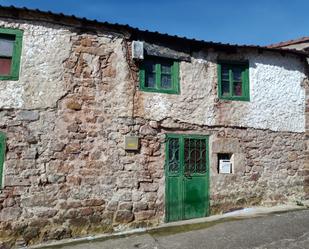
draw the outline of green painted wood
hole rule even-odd
[[[207,202],[207,181],[205,176],[192,176],[192,178],[191,179],[186,177],[184,179],[184,219],[190,219],[194,218],[203,217],[207,215],[207,211],[208,207]]]
[[[182,189],[183,185],[182,182],[182,178],[178,176],[178,177],[173,176],[169,178],[167,182],[168,186],[167,187],[168,190],[167,195],[169,196],[167,204],[168,210],[167,208],[168,217],[168,221],[174,221],[181,220],[182,218],[182,213],[183,205],[182,194],[181,194],[183,190]]]
[[[168,134],[165,150],[166,158],[165,168],[166,182],[166,222],[207,216],[209,213],[209,157],[208,136],[190,135]],[[202,152],[198,154],[196,151]],[[191,168],[187,166],[191,164]]]
[[[180,139],[178,136],[170,135],[167,139],[165,150],[166,157],[165,170],[166,180],[167,178],[166,185],[166,189],[165,193],[166,199],[166,221],[174,221],[182,219],[182,202],[183,204],[182,195],[182,176],[180,163],[181,157],[179,147],[180,149]]]
[[[155,83],[156,87],[156,90],[160,90],[161,88],[161,65],[160,63],[156,63],[156,67],[155,65],[156,71],[155,79],[156,83],[155,81],[156,85]]]
[[[0,188],[2,188],[3,170],[3,168],[5,156],[6,142],[6,137],[4,133],[0,132]]]
[[[179,74],[180,73],[179,70],[179,63],[178,61],[174,61],[172,69],[172,82],[173,88],[175,92],[175,93],[179,94],[180,93],[180,89]]]
[[[172,69],[171,70],[172,84],[172,88],[168,89],[165,89],[161,87],[161,65],[162,63],[168,61],[172,61],[169,59],[157,57],[147,57],[149,58],[145,58],[144,62],[140,64],[139,75],[139,89],[146,92],[154,92],[170,94],[179,94],[180,90],[179,84],[179,62],[177,61],[173,61]],[[156,69],[155,76],[156,81],[155,88],[146,87],[145,84],[145,77],[146,71],[145,64],[148,60],[156,62],[155,71]]]
[[[2,35],[11,35],[15,36],[15,40],[13,50],[12,62],[11,71],[10,75],[0,75],[0,80],[18,80],[19,78],[20,64],[22,47],[22,43],[23,31],[18,29],[4,28],[0,28],[0,38],[2,33]]]
[[[217,65],[218,87],[218,97],[221,99],[229,100],[244,101],[250,101],[250,96],[249,75],[249,66],[248,62],[236,61],[219,61]],[[233,68],[237,68],[241,70],[242,71],[241,75],[242,79],[242,96],[236,96],[234,93],[233,86],[234,82],[233,75]],[[230,94],[227,96],[223,96],[222,93],[222,79],[221,75],[222,65],[229,68],[229,84]]]
[[[229,88],[230,96],[228,96],[228,98],[233,96],[233,72],[230,66],[229,69]]]
[[[208,142],[207,138],[199,136],[184,136],[184,162],[185,166],[184,179],[184,219],[189,219],[194,218],[203,217],[207,215],[208,205],[208,176],[207,178],[208,171],[207,166],[208,146]]]
[[[145,82],[145,68],[143,67],[141,67],[139,71],[139,79],[141,83],[142,81],[144,86]]]

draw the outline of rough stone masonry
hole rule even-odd
[[[235,54],[206,47],[190,53],[190,61],[180,61],[180,84],[181,90],[179,95],[146,92],[140,91],[138,73],[139,62],[132,60],[130,32],[101,26],[92,30],[82,30],[72,23],[55,24],[41,14],[25,13],[18,18],[1,17],[0,26],[24,30],[20,74],[19,81],[0,81],[0,131],[7,135],[3,188],[0,193],[0,240],[5,245],[27,245],[45,241],[105,232],[112,232],[131,228],[151,226],[164,222],[165,211],[165,178],[164,173],[165,149],[165,134],[172,133],[210,135],[210,208],[211,214],[257,205],[272,205],[300,201],[308,199],[308,136],[309,90],[307,74],[304,61],[298,55],[267,51],[262,52],[252,48],[238,48]],[[231,60],[246,59],[250,64],[250,102],[220,100],[217,96],[217,59]],[[217,153],[234,153],[234,173],[225,175],[217,173]],[[127,134],[139,136],[140,149],[137,153],[124,150],[124,138]]]

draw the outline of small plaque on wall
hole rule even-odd
[[[139,149],[139,137],[137,136],[132,136],[128,135],[130,136],[125,136],[125,150],[135,150],[135,151]]]

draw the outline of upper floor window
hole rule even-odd
[[[21,30],[14,29],[0,28],[0,80],[18,80],[19,74],[20,62],[22,43],[22,34],[23,34]]]
[[[140,89],[144,91],[156,92],[167,93],[171,93],[175,94],[179,93],[179,62],[169,59],[153,57],[147,57],[143,62],[140,68]]]
[[[249,91],[249,67],[248,63],[234,62],[223,62],[218,64],[218,95],[220,99],[222,99],[248,101],[250,100]]]

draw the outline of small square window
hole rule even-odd
[[[149,57],[145,59],[140,68],[140,89],[144,91],[156,92],[167,93],[172,93],[176,94],[179,93],[179,62],[168,59],[156,57]]]
[[[22,30],[0,28],[0,80],[18,80],[20,64],[21,49],[22,43]]]
[[[220,99],[237,100],[248,101],[250,100],[249,95],[249,68],[248,63],[234,62],[223,62],[218,64],[218,95]]]

